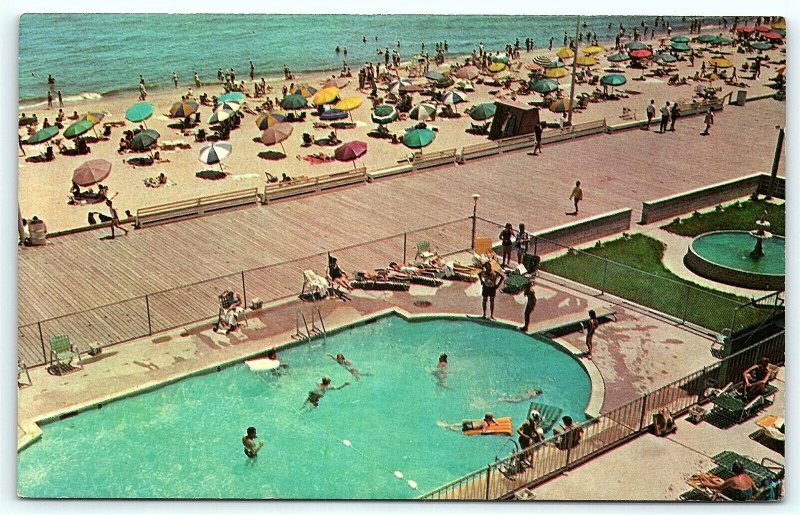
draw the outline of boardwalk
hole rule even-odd
[[[45,247],[19,249],[19,324],[25,324],[219,276],[307,256],[471,215],[473,193],[480,193],[479,215],[502,222],[525,221],[529,229],[538,230],[575,220],[563,213],[571,207],[567,197],[576,178],[582,180],[585,196],[580,217],[596,215],[620,208],[633,208],[636,220],[641,202],[760,171],[769,173],[777,132],[774,127],[785,123],[785,103],[764,99],[743,107],[728,106],[718,115],[711,136],[701,138],[702,117],[680,119],[675,133],[663,134],[634,130],[612,135],[602,135],[546,146],[543,155],[531,158],[524,151],[431,170],[307,198],[235,211],[131,232],[129,236],[101,242],[102,230],[55,238]],[[367,264],[384,265],[387,258],[396,258],[401,239],[372,245],[367,251],[341,260],[347,270]],[[282,292],[298,291],[302,281],[296,269],[311,268],[322,269],[325,261],[321,257],[263,276]],[[468,224],[465,220],[454,234],[438,236],[468,242]]]

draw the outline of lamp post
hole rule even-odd
[[[568,123],[571,128],[572,126],[573,104],[574,103],[576,78],[579,41],[580,23],[580,17],[578,15],[576,25],[576,35],[574,41],[574,53],[573,58],[571,79],[570,96],[568,114]]]
[[[479,197],[481,196],[477,193],[472,195],[473,201],[472,229],[471,244],[471,249],[473,250],[475,249],[476,231],[477,206]]]
[[[766,196],[766,200],[770,200],[773,197],[776,184],[776,179],[785,133],[785,128],[778,126],[775,127],[779,130],[772,167],[769,188]]]

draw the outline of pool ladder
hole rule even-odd
[[[327,338],[327,333],[321,313],[317,306],[311,307],[311,324],[309,328],[308,320],[301,308],[296,313],[296,332],[293,336],[294,339],[301,340],[307,340],[309,343],[313,337],[321,334],[323,338],[323,346],[326,342]],[[319,327],[317,324],[319,321]]]

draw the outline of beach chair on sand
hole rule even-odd
[[[300,296],[304,297],[307,295],[311,296],[312,300],[326,298],[330,292],[330,286],[326,278],[318,275],[312,270],[304,270],[303,275],[304,281]]]
[[[764,393],[760,394],[749,400],[745,399],[739,389],[722,393],[712,398],[711,400],[715,407],[715,411],[721,413],[723,417],[731,420],[737,424],[745,420],[750,418],[766,407],[773,403],[777,388],[771,385],[767,385]]]
[[[428,260],[437,256],[437,253],[431,249],[431,245],[426,239],[417,243],[417,251],[414,259],[421,259],[424,261]]]
[[[83,365],[80,357],[80,353],[76,346],[72,344],[67,335],[53,335],[50,340],[50,366],[54,369],[62,372],[70,369],[73,358],[77,358],[80,368],[83,369]]]

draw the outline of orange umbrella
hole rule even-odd
[[[292,134],[293,128],[291,124],[287,123],[279,123],[268,128],[262,132],[261,141],[266,145],[273,145],[277,143],[280,144],[285,154],[286,153],[282,143],[285,140]]]

